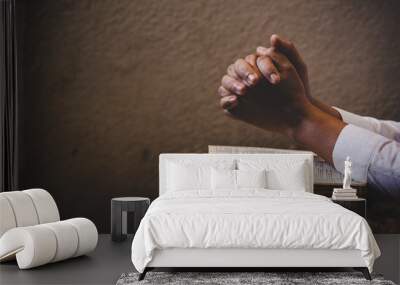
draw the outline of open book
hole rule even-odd
[[[323,185],[342,185],[344,176],[339,172],[330,164],[325,161],[320,157],[314,154],[314,184]],[[258,147],[253,147],[231,146],[221,146],[209,145],[208,148],[209,153],[270,153],[311,153],[308,151],[295,150],[287,149],[268,148]],[[357,186],[361,186],[366,185],[366,181],[362,182],[352,180],[352,185]]]

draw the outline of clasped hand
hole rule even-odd
[[[237,60],[227,68],[227,74],[223,76],[218,92],[221,97],[220,104],[226,114],[264,129],[290,135],[297,126],[306,118],[312,107],[309,97],[309,91],[306,67],[294,46],[290,43],[273,34],[270,48],[258,47],[256,53]]]

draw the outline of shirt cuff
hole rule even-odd
[[[361,127],[365,129],[371,129],[371,122],[366,119],[365,117],[346,111],[341,109],[337,107],[331,107],[338,111],[342,118],[343,122],[347,123],[348,124],[352,124]]]
[[[368,130],[350,124],[344,127],[338,137],[332,154],[334,166],[339,172],[344,173],[344,162],[347,156],[349,156],[352,162],[352,179],[353,179],[359,182],[367,182],[367,177],[368,169],[372,160],[379,149],[380,145],[386,141],[386,138]]]

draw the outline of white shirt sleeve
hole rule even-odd
[[[349,155],[352,161],[352,179],[362,182],[368,181],[369,184],[383,191],[399,196],[400,190],[400,143],[376,132],[371,131],[369,127],[363,128],[351,123],[343,128],[337,139],[332,155],[335,168],[342,173],[344,172],[344,162]],[[400,126],[397,130],[393,127],[387,128],[385,124],[385,131],[392,129],[391,136],[399,138]],[[379,129],[382,130],[382,124]],[[342,118],[345,120],[349,118]]]
[[[336,107],[332,107],[339,112],[342,118],[345,123],[354,125],[371,131],[393,140],[400,142],[400,122],[391,121],[387,120],[379,120],[375,118],[371,117],[361,116],[341,109]]]

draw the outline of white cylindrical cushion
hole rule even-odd
[[[37,226],[21,227],[15,228],[8,231],[0,238],[0,260],[7,259],[16,253],[17,262],[20,269],[26,269],[42,265],[51,262],[56,254],[57,242],[54,232],[50,229],[41,225],[35,225]]]
[[[79,245],[74,257],[82,255],[87,253],[95,249],[97,245],[98,238],[98,234],[97,229],[93,222],[85,218],[72,218],[74,219],[64,220],[74,226],[77,231],[79,240]]]
[[[74,227],[70,223],[63,221],[57,222],[52,223],[44,224],[42,226],[50,228],[56,236],[57,244],[56,254],[51,262],[55,262],[73,257],[77,250],[78,246],[79,239],[78,238],[78,234]]]
[[[41,224],[59,221],[60,219],[59,212],[55,202],[53,198],[50,193],[45,190],[41,189],[31,189],[22,191],[29,195],[33,202],[39,219],[39,224]]]
[[[17,227],[16,222],[13,210],[7,198],[5,198],[2,194],[4,193],[0,193],[0,237],[8,230]]]
[[[9,202],[13,210],[15,217],[17,227],[22,227],[35,225],[39,223],[38,219],[38,215],[35,207],[32,200],[29,195],[21,191],[12,191],[8,192],[4,192],[0,194],[6,198]]]

